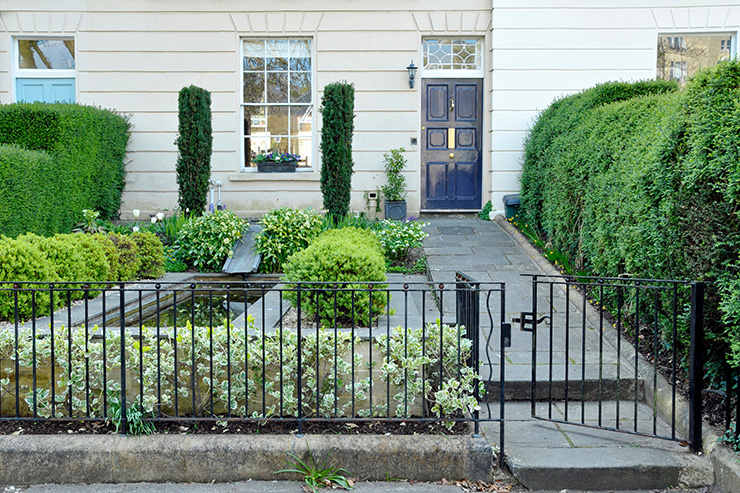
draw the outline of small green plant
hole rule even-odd
[[[408,163],[402,154],[406,150],[402,148],[397,149],[393,149],[388,153],[384,154],[384,166],[387,179],[387,184],[382,186],[381,189],[386,201],[401,201],[405,200],[407,194],[406,189],[406,179],[402,173]]]
[[[255,238],[257,251],[262,255],[262,261],[260,267],[260,272],[280,272],[288,258],[293,254],[306,248],[312,240],[319,236],[325,227],[320,213],[310,208],[298,210],[286,208],[279,208],[264,215],[260,222],[262,228]]]
[[[109,416],[105,421],[113,423],[116,433],[120,432],[132,435],[147,435],[151,434],[155,431],[155,427],[152,422],[144,420],[145,414],[138,403],[127,405],[126,420],[126,429],[122,429],[123,425],[120,397],[118,393],[110,392],[108,398],[108,408]]]
[[[354,488],[352,480],[345,477],[342,473],[347,473],[347,471],[341,468],[328,466],[329,455],[319,464],[317,464],[309,447],[308,450],[308,460],[304,461],[294,454],[287,453],[294,461],[286,460],[290,468],[279,470],[273,474],[288,473],[294,473],[303,476],[306,486],[314,493],[318,493],[318,489],[324,487],[329,487],[333,488],[338,487],[349,490]]]
[[[179,250],[180,258],[201,271],[216,271],[220,270],[224,262],[231,254],[234,243],[239,240],[247,229],[248,225],[245,221],[238,218],[232,211],[220,210],[203,216],[195,217],[182,226],[180,234],[175,243],[175,247]]]
[[[162,241],[166,245],[173,245],[178,237],[183,226],[196,216],[189,212],[177,212],[169,217],[163,213],[156,214],[157,221],[146,226],[146,229],[156,234]]]
[[[731,423],[730,428],[726,431],[724,435],[718,438],[718,441],[726,443],[731,447],[734,452],[740,452],[740,436],[736,435],[735,430],[735,423]]]
[[[187,270],[188,266],[186,262],[179,258],[178,251],[174,247],[170,246],[165,246],[163,250],[165,260],[164,263],[164,270],[167,272],[183,272]]]
[[[492,202],[489,200],[478,214],[479,218],[483,219],[484,220],[490,220],[490,214],[493,208],[492,206]]]
[[[107,230],[105,223],[99,219],[100,213],[97,211],[89,209],[84,209],[82,212],[83,218],[83,222],[77,224],[73,230],[73,232],[80,232],[90,234],[101,233],[105,233]]]
[[[396,221],[388,219],[382,221],[378,223],[374,231],[383,246],[386,258],[392,262],[400,260],[408,256],[410,249],[422,246],[424,240],[428,235],[423,229],[427,223],[412,220],[408,218],[402,221]]]
[[[268,153],[263,153],[256,155],[253,159],[255,163],[283,163],[295,161],[300,161],[300,156],[296,154],[287,153],[271,152]]]

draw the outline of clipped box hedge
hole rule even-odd
[[[708,280],[706,327],[710,371],[716,375],[722,358],[731,349],[730,362],[740,365],[740,283],[738,272],[740,241],[740,61],[728,61],[697,74],[681,92],[669,83],[655,82],[605,84],[557,101],[541,114],[526,143],[519,220],[545,238],[548,249],[558,250],[567,256],[576,270],[606,277],[627,274],[639,278]],[[603,97],[604,93],[621,94],[625,97]],[[681,337],[686,351],[686,333]]]
[[[74,104],[18,103],[0,106],[0,233],[12,237],[28,232],[44,235],[70,231],[73,225],[80,220],[82,209],[98,210],[103,218],[110,219],[117,215],[124,185],[124,160],[130,125],[126,119],[108,110]],[[18,148],[36,152],[20,152]]]

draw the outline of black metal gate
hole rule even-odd
[[[703,308],[703,284],[664,280],[532,275],[532,309],[518,318],[521,330],[532,333],[531,415],[535,418],[560,423],[688,442],[695,451],[701,450],[701,399],[693,399],[701,394],[701,369],[701,331]],[[682,429],[677,419],[679,372],[677,367],[682,341],[691,338],[690,375],[690,429]],[[690,307],[690,316],[686,316],[684,307]]]

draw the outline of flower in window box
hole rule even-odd
[[[268,152],[270,153],[262,153],[255,156],[253,162],[257,163],[258,171],[263,172],[293,172],[297,166],[297,163],[300,159],[300,155],[288,153]]]

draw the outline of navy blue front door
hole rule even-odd
[[[482,162],[481,144],[482,130],[482,79],[423,79],[422,106],[423,110],[422,129],[421,210],[479,210],[481,206]]]

